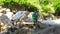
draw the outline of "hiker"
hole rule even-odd
[[[34,23],[35,26],[38,20],[38,11],[35,11],[33,15],[32,14],[32,19]]]

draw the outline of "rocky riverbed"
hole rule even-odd
[[[13,12],[10,12],[10,10],[5,8],[1,14],[1,11],[0,11],[0,34],[60,34],[60,26],[58,26],[56,24],[58,22],[58,24],[60,24],[60,19],[59,20],[53,20],[51,21],[51,20],[47,20],[47,21],[43,22],[43,24],[41,23],[41,21],[37,23],[36,25],[33,25],[34,23],[33,23],[31,18],[32,18],[32,14],[33,14],[33,12],[31,12],[31,14],[29,14],[30,13],[25,11],[25,13],[21,11],[16,13],[16,14],[14,14],[14,15],[12,14]],[[7,13],[5,14],[4,10],[5,11],[5,9],[7,10]],[[29,24],[32,24],[32,25],[29,25]],[[26,22],[28,21],[29,23]],[[26,16],[28,16],[28,18]],[[24,21],[26,21],[25,23]],[[46,24],[45,22],[47,22]],[[21,25],[21,23],[23,24]],[[20,21],[20,20],[22,20]],[[54,23],[54,25],[53,24]],[[25,25],[25,24],[27,24]],[[29,14],[29,15],[28,15]],[[12,15],[13,15],[13,16]],[[20,19],[21,18],[21,19]],[[27,18],[27,19],[26,19]],[[30,21],[30,22],[29,22]],[[56,26],[55,25],[56,25]],[[24,27],[23,27],[24,26]]]

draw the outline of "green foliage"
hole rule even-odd
[[[42,7],[43,11],[42,9],[43,15],[48,16],[50,14],[56,13],[55,12],[54,7],[50,6],[52,5],[50,4],[46,5],[45,6],[43,5]]]
[[[34,11],[38,9],[39,8],[35,5],[37,4],[38,5],[37,1],[36,3],[37,0],[32,0],[34,1],[30,0],[4,0],[6,1],[2,1],[0,4],[3,3],[2,5],[5,7],[12,9],[18,9],[22,7],[26,7],[24,8],[30,11]],[[32,1],[32,2],[31,3],[31,1]]]
[[[42,13],[44,16],[48,16],[50,14],[56,13],[55,12],[52,2],[49,0],[42,0],[44,1],[40,0],[40,2],[42,9]]]
[[[60,13],[60,0],[0,0],[0,5],[2,5],[6,7],[11,9],[11,10],[15,9],[19,9],[20,11],[21,6],[23,8],[24,6],[26,10],[32,11],[36,11],[38,8],[40,12],[42,12],[43,15],[46,16],[50,14],[56,13],[54,14],[59,13]]]
[[[0,5],[3,5],[4,3],[2,2],[6,0],[0,0]]]
[[[60,0],[55,0],[53,3],[53,4],[55,8],[55,15],[60,15]]]
[[[50,1],[48,0],[39,0],[40,4],[44,4],[45,5],[49,4]]]

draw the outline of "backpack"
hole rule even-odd
[[[39,20],[38,19],[38,12],[34,12],[34,13],[32,17],[33,21]]]

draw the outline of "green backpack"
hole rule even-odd
[[[39,20],[38,19],[38,12],[34,12],[34,13],[32,17],[33,21]]]

